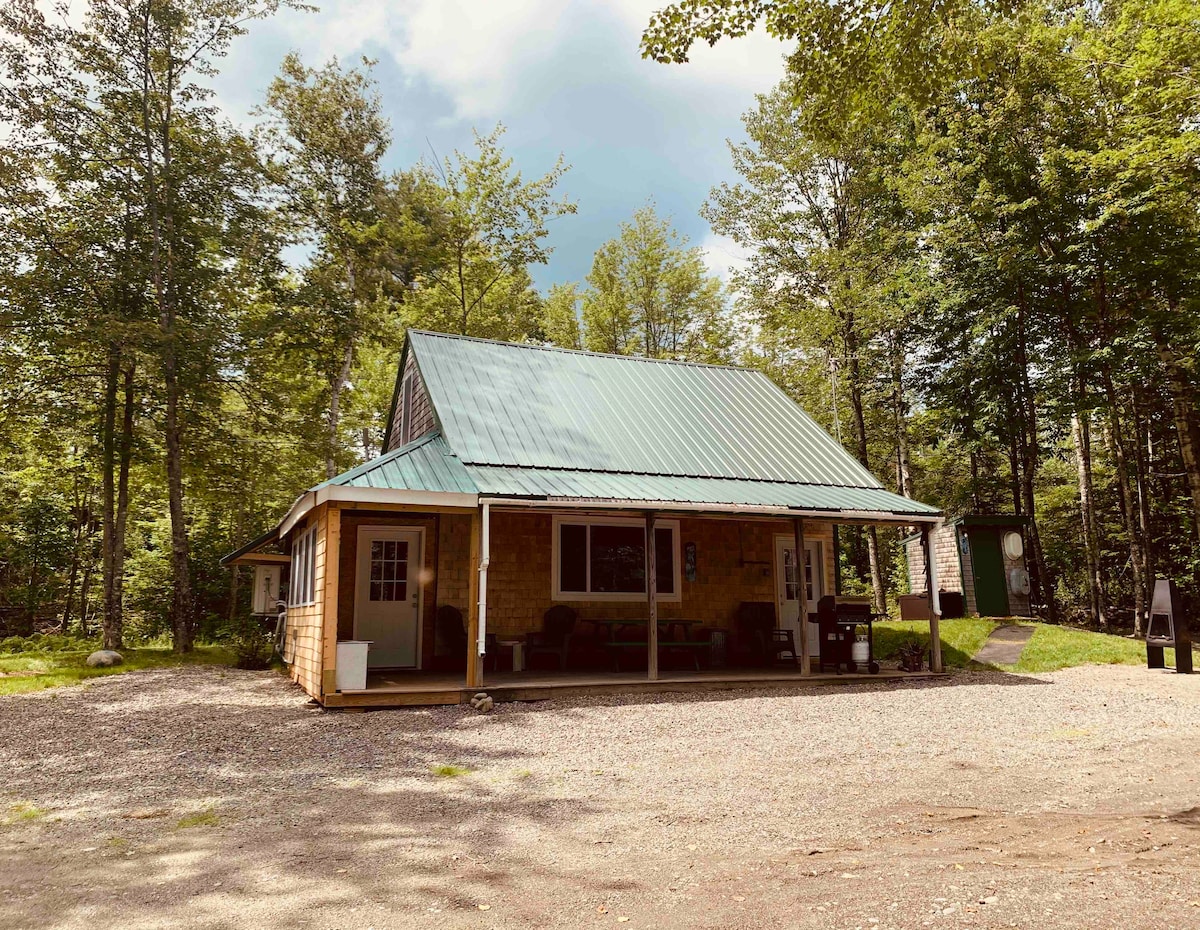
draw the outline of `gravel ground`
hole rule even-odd
[[[646,696],[503,705],[486,717],[458,708],[340,715],[315,709],[278,675],[199,667],[125,674],[73,689],[0,699],[0,928],[314,928],[707,927],[1180,927],[1200,925],[1200,679],[1122,667],[1088,667],[1038,677],[966,672],[946,681],[794,690]],[[436,775],[444,764],[470,770],[458,776]]]

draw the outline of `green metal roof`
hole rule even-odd
[[[878,489],[880,483],[761,372],[747,369],[598,354],[410,331],[410,345],[445,438],[465,464],[806,483]]]
[[[487,497],[586,503],[641,502],[694,507],[710,504],[768,509],[932,517],[938,510],[888,491],[762,373],[745,369],[658,361],[518,345],[410,331],[410,344],[441,428],[314,488],[334,486],[483,495]]]
[[[336,486],[476,494],[478,490],[462,463],[439,433],[431,432],[420,438],[316,486],[313,490]]]
[[[939,512],[935,509],[879,488],[852,488],[822,485],[715,478],[499,467],[468,465],[466,469],[483,495],[557,500],[638,501],[689,504],[740,505],[787,510],[876,513],[930,516]]]

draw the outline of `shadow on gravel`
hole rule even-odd
[[[681,704],[698,705],[768,698],[805,698],[817,701],[834,699],[837,695],[878,694],[953,688],[1005,686],[1017,687],[1052,685],[1053,681],[989,669],[957,670],[939,678],[886,679],[875,682],[836,683],[797,687],[744,688],[723,690],[644,693],[628,692],[610,692],[581,697],[554,698],[536,701],[515,701],[498,704],[499,712],[491,719],[498,720],[530,713],[563,713],[584,708]],[[389,713],[410,714],[415,712],[401,707],[371,713]]]
[[[0,702],[0,764],[5,772],[0,809],[0,927],[49,926],[67,923],[122,926],[235,926],[239,899],[276,898],[282,915],[340,902],[350,906],[384,900],[393,912],[433,899],[446,908],[470,908],[518,878],[562,879],[510,853],[509,830],[567,823],[590,812],[587,802],[548,800],[522,788],[521,776],[495,773],[519,772],[524,754],[518,744],[502,751],[465,750],[453,737],[456,727],[476,725],[473,713],[456,708],[401,714],[334,715],[311,709],[274,675],[175,671],[108,678],[103,685]],[[49,813],[37,822],[5,824],[3,814],[16,799],[27,799]],[[437,777],[438,766],[468,770],[457,777]],[[487,765],[488,776],[470,774]]]

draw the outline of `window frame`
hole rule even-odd
[[[552,599],[556,601],[577,602],[647,602],[648,592],[586,592],[565,591],[561,590],[561,526],[566,525],[587,526],[585,556],[587,587],[591,587],[591,526],[638,526],[642,528],[645,541],[646,520],[633,517],[554,514],[552,531]],[[673,577],[673,593],[658,592],[656,601],[668,603],[679,603],[682,599],[682,578],[680,521],[675,519],[655,519],[655,530],[668,530],[671,534],[671,542]]]
[[[287,605],[290,608],[312,607],[316,602],[315,567],[317,525],[313,525],[300,533],[292,542]]]

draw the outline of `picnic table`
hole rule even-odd
[[[603,618],[588,621],[596,628],[600,645],[613,653],[615,670],[620,671],[620,656],[622,652],[636,648],[647,649],[648,639],[647,634],[648,618]],[[699,650],[712,647],[708,639],[691,639],[691,628],[702,626],[703,621],[691,619],[658,619],[657,625],[660,631],[665,631],[667,635],[658,639],[659,650],[686,652],[690,656],[699,671]]]

